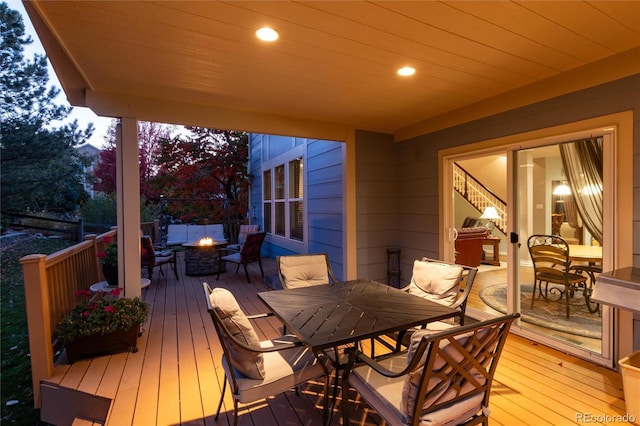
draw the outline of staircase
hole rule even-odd
[[[506,210],[506,203],[478,181],[461,167],[454,163],[453,172],[453,181],[454,189],[466,200],[477,209],[481,215],[485,208],[491,206],[495,207],[500,218],[493,220],[496,229],[506,235],[506,221],[507,217]]]

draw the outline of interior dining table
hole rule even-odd
[[[304,344],[316,353],[343,345],[360,341],[427,323],[451,318],[459,314],[457,310],[424,299],[379,282],[367,279],[353,280],[322,285],[283,290],[261,292],[257,295],[266,305],[283,323],[288,331],[294,334]]]
[[[569,245],[569,257],[576,272],[588,274],[589,278],[589,283],[584,290],[585,294],[585,299],[588,310],[592,313],[599,312],[599,303],[591,301],[591,294],[596,283],[597,279],[596,274],[602,273],[602,246],[598,245]]]
[[[571,261],[588,262],[598,264],[602,264],[602,246],[598,245],[575,245],[571,244],[569,247],[569,257]]]

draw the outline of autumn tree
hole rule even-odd
[[[186,127],[190,135],[163,140],[161,144],[161,154],[159,158],[159,172],[153,184],[165,198],[179,198],[181,202],[170,207],[170,211],[184,220],[207,217],[213,220],[238,219],[245,217],[247,210],[249,177],[247,168],[248,154],[248,133],[226,130],[220,130],[198,127]]]
[[[158,170],[157,164],[160,151],[160,140],[169,138],[172,130],[172,126],[150,122],[139,122],[138,127],[140,182],[140,193],[143,198],[148,199],[156,198],[159,196],[150,185]],[[98,161],[94,167],[94,189],[107,194],[116,193],[116,135],[118,120],[113,120],[107,130],[104,144],[101,149]]]

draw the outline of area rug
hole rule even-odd
[[[531,307],[532,285],[525,284],[521,286],[521,317],[523,321],[539,326],[575,335],[591,338],[601,338],[601,318],[598,314],[589,312],[581,292],[577,293],[570,301],[570,319],[566,319],[566,306],[563,298],[562,302],[556,301],[557,295],[552,296],[553,300],[536,299],[532,310]],[[502,313],[506,313],[506,285],[494,285],[483,289],[480,293],[481,300],[490,307]]]

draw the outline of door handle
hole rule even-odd
[[[511,232],[510,235],[510,242],[513,243],[519,243],[519,235],[517,233],[513,232]]]

